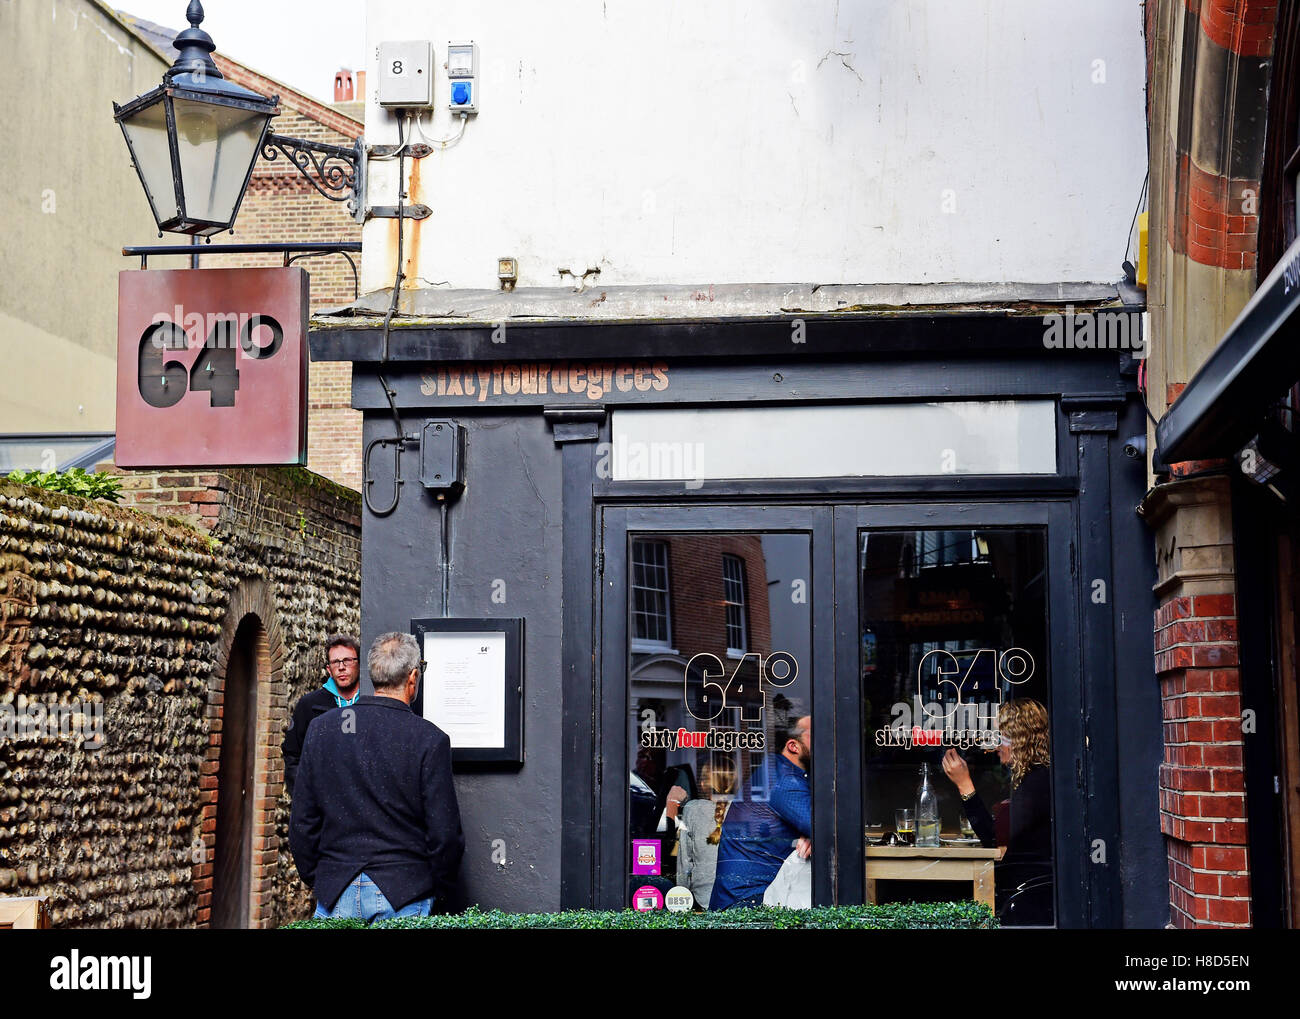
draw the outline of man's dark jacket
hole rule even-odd
[[[292,797],[306,733],[312,720],[338,706],[334,694],[323,686],[300,697],[293,711],[289,728],[285,732],[282,743],[282,754],[284,762],[284,778],[287,791]]]
[[[394,697],[362,696],[349,708],[335,708],[313,720],[307,730],[291,809],[290,848],[303,881],[314,890],[317,901],[330,910],[351,881],[364,870],[396,910],[429,896],[444,897],[454,883],[465,844],[452,780],[450,743],[447,735]]]

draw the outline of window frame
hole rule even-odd
[[[663,595],[663,611],[662,615],[666,637],[663,641],[636,636],[638,612],[629,605],[630,629],[629,636],[632,653],[676,653],[673,643],[671,581],[671,562],[668,541],[644,538],[635,538],[631,543],[629,582],[631,592],[638,590],[652,591]],[[637,585],[635,578],[636,566],[649,566],[663,570],[664,584],[662,589]],[[638,549],[642,547],[657,547],[662,553],[662,563],[648,563],[638,558]]]
[[[732,658],[741,658],[749,652],[750,632],[748,617],[748,576],[744,558],[733,553],[722,553],[724,623],[726,654]],[[729,616],[733,607],[737,610],[739,620],[738,625],[741,641],[733,646],[731,640],[733,625]],[[733,601],[730,597],[729,587],[736,583],[739,587],[740,601]],[[728,566],[733,563],[739,568],[739,578],[728,577]]]

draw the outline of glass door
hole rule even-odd
[[[767,899],[790,905],[964,899],[986,900],[1010,924],[1084,926],[1089,884],[1081,676],[1069,502],[1031,503],[897,504],[830,506],[621,506],[602,509],[598,547],[597,787],[592,862],[596,901],[605,908],[719,908]]]
[[[600,792],[597,816],[597,886],[602,903],[617,907],[718,909],[766,902],[795,906],[831,901],[833,728],[830,510],[789,507],[616,508],[604,510],[601,582]]]
[[[1007,926],[1073,925],[1082,916],[1080,851],[1086,817],[1078,783],[1081,691],[1066,503],[845,507],[836,512],[839,689],[843,701],[855,696],[860,759],[838,761],[844,787],[861,790],[854,800],[840,799],[841,825],[863,831],[861,860],[840,857],[849,874],[862,874],[862,897],[869,902],[975,899],[986,902]],[[850,710],[839,719],[848,740]]]

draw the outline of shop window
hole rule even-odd
[[[860,667],[864,713],[864,809],[868,898],[873,901],[982,898],[995,908],[1004,925],[1051,925],[1054,921],[1055,886],[1050,701],[1047,649],[1046,534],[1042,528],[1001,528],[975,531],[901,530],[862,532],[860,544]]]
[[[730,657],[739,657],[748,650],[746,617],[746,579],[744,561],[740,557],[732,555],[722,556],[727,652]]]
[[[668,544],[660,541],[637,540],[632,543],[632,602],[631,607],[633,643],[644,648],[671,648]]]
[[[766,533],[677,534],[663,540],[633,538],[629,606],[632,616],[645,615],[645,590],[654,588],[660,564],[675,564],[673,649],[648,646],[641,636],[654,631],[634,629],[629,649],[629,802],[628,903],[639,908],[666,908],[668,898],[689,893],[690,908],[709,909],[769,899],[790,906],[811,904],[812,869],[823,856],[812,846],[810,766],[816,750],[811,723],[811,547],[807,535]],[[723,598],[718,598],[718,577],[723,580]]]
[[[683,481],[953,475],[1048,474],[1056,473],[1056,405],[1052,400],[970,401],[935,403],[890,403],[753,407],[663,408],[622,408],[611,411],[611,477],[613,481]],[[870,436],[872,441],[845,441],[856,436]]]

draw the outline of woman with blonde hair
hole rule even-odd
[[[998,750],[999,760],[1011,773],[1012,794],[1006,808],[1006,854],[995,866],[996,900],[999,912],[1016,890],[1032,884],[1040,893],[1034,897],[1043,906],[1018,919],[1024,923],[1051,923],[1052,838],[1049,718],[1045,706],[1030,698],[1018,698],[1005,703],[999,711],[1000,744]],[[947,751],[942,762],[945,774],[955,783],[962,802],[962,807],[982,845],[988,848],[998,844],[995,820],[977,793],[966,762],[954,748]]]
[[[678,882],[691,890],[697,904],[706,909],[712,893],[722,824],[737,787],[737,772],[735,762],[729,757],[713,755],[701,770],[701,797],[686,801],[681,807],[678,823]]]

